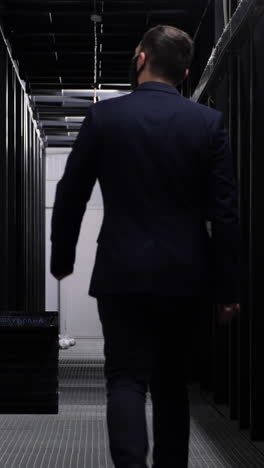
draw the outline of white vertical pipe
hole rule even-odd
[[[227,1],[229,0],[223,0],[223,6],[224,22],[224,26],[226,27],[228,23],[229,20],[228,15],[228,6]]]

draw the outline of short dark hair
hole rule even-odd
[[[174,83],[178,84],[183,81],[186,69],[190,68],[194,53],[194,43],[190,36],[185,32],[175,27],[166,25],[158,25],[146,31],[139,45],[141,51],[145,52],[149,62],[152,73],[160,77],[165,78]]]

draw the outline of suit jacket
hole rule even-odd
[[[144,293],[186,296],[209,296],[217,302],[234,302],[239,300],[239,242],[237,197],[232,158],[230,153],[227,133],[221,113],[186,99],[173,86],[156,82],[145,82],[129,95],[100,102],[90,107],[68,159],[63,177],[58,183],[52,220],[52,240],[51,272],[55,275],[73,271],[76,247],[83,215],[97,178],[101,188],[104,206],[104,217],[98,240],[96,258],[88,294],[95,297],[108,294]],[[212,239],[208,234],[205,223],[209,220],[212,224]]]

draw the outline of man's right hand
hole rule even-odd
[[[240,310],[240,304],[236,304],[235,303],[231,304],[217,304],[217,310],[218,320],[220,324],[225,324],[229,322],[236,317],[238,317]]]

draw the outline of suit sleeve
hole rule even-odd
[[[71,152],[68,158],[63,176],[57,185],[51,225],[51,239],[52,245],[50,271],[55,276],[65,273],[72,273],[75,260],[75,252],[80,230],[82,220],[86,207],[86,205],[90,198],[97,176],[96,133],[94,118],[92,108],[89,108]]]
[[[235,180],[233,159],[230,150],[227,130],[225,129],[223,115],[221,113],[214,123],[211,135],[210,148],[209,196],[209,208],[212,227],[211,251],[213,283],[213,294],[216,303],[235,303],[240,301],[240,235],[238,211],[238,196],[237,185]]]

